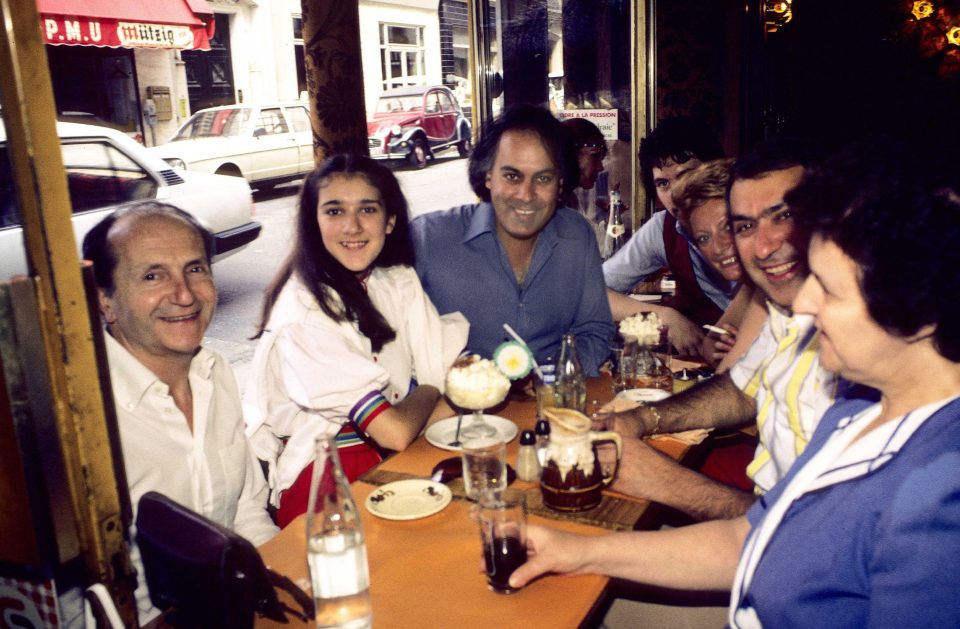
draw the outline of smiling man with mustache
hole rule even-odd
[[[212,235],[190,215],[168,204],[145,202],[117,210],[94,227],[83,240],[83,257],[93,262],[100,310],[107,328],[106,347],[127,483],[134,513],[143,494],[154,490],[233,530],[259,546],[278,532],[266,510],[267,486],[259,466],[251,453],[245,435],[239,394],[232,370],[223,358],[200,345],[215,308],[216,293],[211,272]],[[137,602],[141,626],[159,613],[151,604],[137,546],[132,544],[131,559],[138,572]]]
[[[468,350],[489,358],[499,344],[508,338],[502,325],[507,322],[526,340],[539,363],[557,359],[562,334],[574,332],[579,359],[587,376],[595,376],[608,353],[608,343],[614,329],[605,291],[598,249],[592,227],[579,213],[558,203],[563,190],[579,182],[575,151],[563,126],[546,110],[528,105],[512,109],[483,129],[469,162],[470,185],[483,202],[419,216],[410,223],[420,281],[441,314],[460,310],[470,321]]]

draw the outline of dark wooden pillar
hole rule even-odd
[[[302,12],[304,32],[304,58],[313,132],[315,161],[318,163],[331,154],[343,152],[368,154],[358,10],[358,3],[339,0],[302,0]]]

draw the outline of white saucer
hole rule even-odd
[[[458,417],[451,417],[432,424],[426,431],[425,436],[428,442],[434,446],[442,449],[457,452],[461,451],[460,447],[454,447],[449,445],[455,438]],[[484,419],[488,424],[497,429],[497,437],[507,444],[516,437],[518,430],[517,426],[510,420],[496,415],[484,414]],[[472,414],[464,414],[461,426],[461,433],[473,420]]]
[[[429,516],[442,510],[452,501],[452,493],[449,488],[440,483],[423,479],[410,479],[388,483],[378,488],[367,497],[365,504],[368,511],[376,516],[391,520],[413,520]]]
[[[617,394],[617,397],[623,398],[635,402],[655,402],[670,397],[671,393],[662,389],[640,388],[635,389],[628,389]]]

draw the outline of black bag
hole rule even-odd
[[[253,545],[238,534],[156,492],[148,492],[140,499],[136,523],[136,542],[139,548],[152,603],[159,609],[175,608],[166,621],[179,627],[252,628],[255,611],[279,622],[286,622],[285,611],[291,611],[305,620],[313,615],[313,601],[290,581],[268,570]],[[280,603],[274,590],[274,584],[289,590],[304,608],[303,614]]]

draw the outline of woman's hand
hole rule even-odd
[[[720,323],[717,327],[727,330],[728,334],[721,334],[711,331],[704,338],[702,343],[701,354],[704,360],[712,367],[716,367],[733,347],[736,341],[738,331],[737,327],[726,323]]]
[[[522,587],[537,577],[548,573],[571,574],[586,573],[586,564],[584,560],[587,556],[592,538],[531,524],[527,528],[527,562],[515,570],[509,579],[511,587]]]
[[[678,311],[672,308],[665,308],[660,316],[662,322],[669,326],[669,340],[674,347],[681,356],[699,356],[705,335],[700,327]]]

